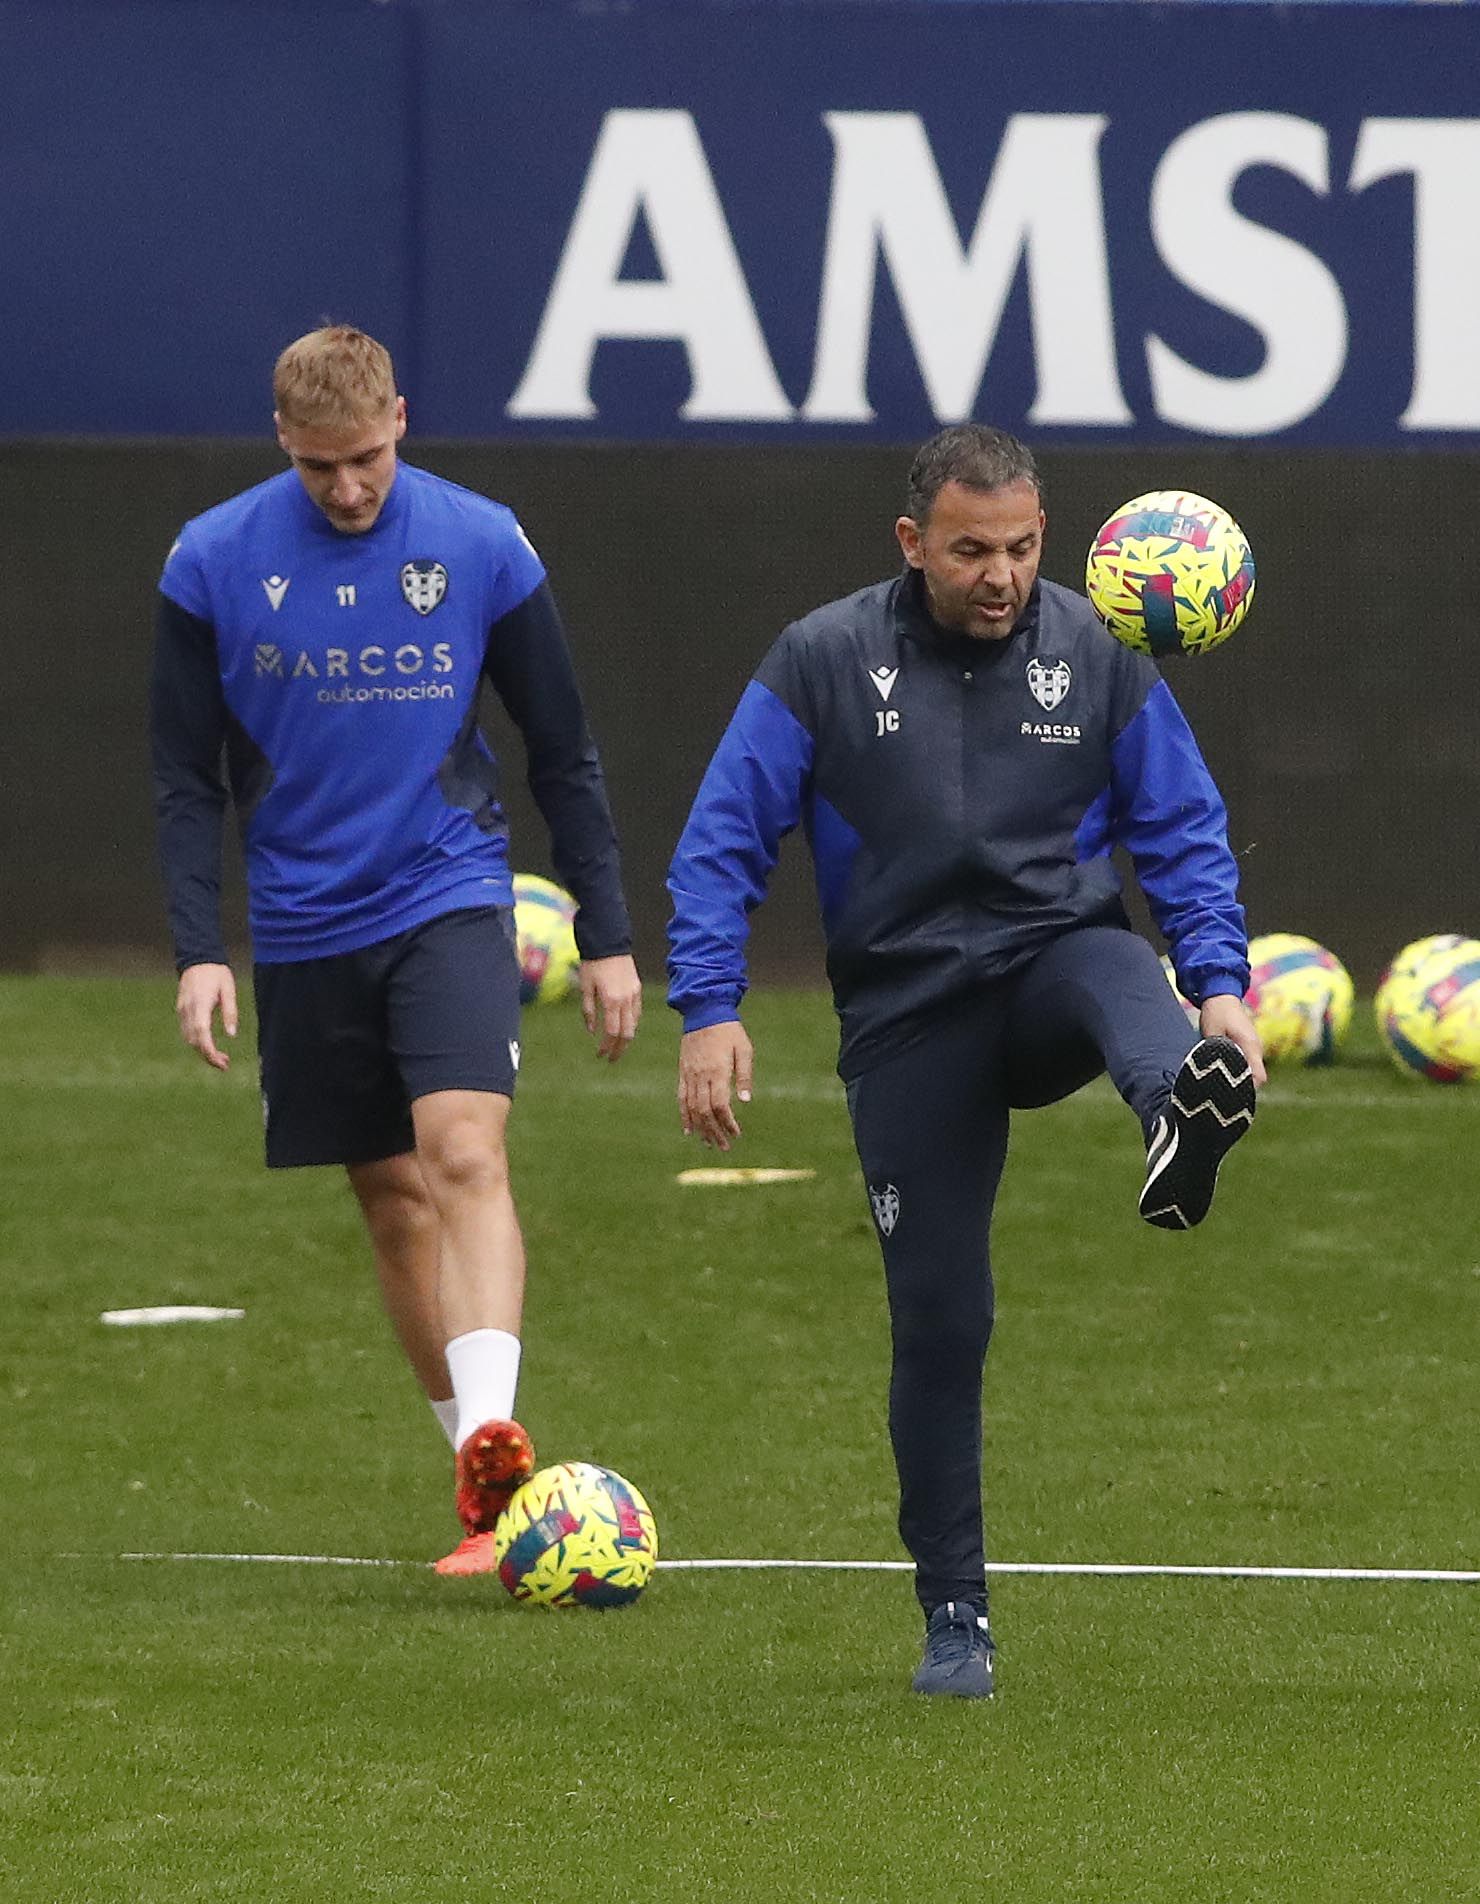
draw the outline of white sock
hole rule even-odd
[[[491,1419],[512,1420],[521,1352],[520,1339],[505,1331],[480,1328],[457,1337],[446,1345],[446,1358],[453,1386],[457,1414],[454,1446],[458,1448],[483,1423]]]
[[[450,1397],[445,1399],[432,1399],[430,1403],[431,1408],[448,1440],[455,1450],[456,1446],[457,1404],[455,1398]]]

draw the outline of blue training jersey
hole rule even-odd
[[[159,836],[178,964],[224,960],[219,921],[220,826],[226,798],[220,770],[223,748],[242,832],[254,957],[265,964],[336,955],[382,940],[453,909],[513,902],[496,761],[477,727],[480,684],[488,677],[525,738],[530,784],[550,829],[555,870],[578,900],[577,937],[586,958],[631,948],[610,812],[565,642],[540,560],[507,507],[402,463],[374,527],[356,536],[334,529],[291,469],[191,520],[168,555],[160,585],[152,717]]]

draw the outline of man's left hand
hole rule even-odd
[[[642,991],[635,963],[630,954],[583,961],[578,969],[583,1017],[587,1028],[598,1040],[597,1056],[615,1063],[635,1038],[642,1011]]]
[[[1229,994],[1208,998],[1200,1007],[1200,1029],[1203,1036],[1221,1036],[1229,1039],[1239,1047],[1249,1061],[1254,1084],[1260,1088],[1266,1083],[1267,1077],[1259,1034],[1251,1013],[1239,997]]]

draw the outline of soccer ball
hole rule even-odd
[[[520,1004],[556,1002],[569,992],[580,960],[573,927],[577,906],[571,895],[549,880],[521,873],[513,881],[515,922],[520,973]]]
[[[1432,955],[1466,944],[1465,934],[1437,934],[1425,937],[1405,945],[1394,957],[1379,980],[1377,998],[1381,999],[1385,989],[1394,984],[1405,984]]]
[[[1097,615],[1116,638],[1135,650],[1158,657],[1177,652],[1197,654],[1215,647],[1233,633],[1246,616],[1254,595],[1255,565],[1247,539],[1231,515],[1201,496],[1177,491],[1159,491],[1133,498],[1104,523],[1091,544],[1086,567],[1086,592]]]
[[[1200,1009],[1180,993],[1176,973],[1169,956],[1163,955],[1160,962],[1165,977],[1184,1013],[1195,1030],[1200,1030]]]
[[[1443,1083],[1480,1081],[1480,942],[1455,935],[1436,935],[1403,948],[1381,980],[1375,1001],[1376,1024],[1385,1047],[1400,1070]]]
[[[573,1462],[541,1469],[517,1490],[495,1526],[495,1556],[500,1580],[516,1600],[551,1607],[613,1608],[628,1605],[638,1597],[654,1572],[658,1548],[656,1525],[646,1501],[634,1486],[610,1470],[589,1463]]]
[[[1267,1062],[1331,1063],[1346,1036],[1353,1004],[1353,983],[1336,955],[1308,938],[1290,934],[1269,934],[1254,938],[1249,947],[1251,978],[1245,1001],[1255,1020]]]

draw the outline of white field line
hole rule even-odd
[[[400,1559],[290,1554],[256,1553],[125,1552],[116,1557],[122,1561],[212,1562],[372,1568],[396,1568],[429,1566],[433,1563]],[[68,1554],[57,1557],[72,1560],[108,1557]]]
[[[1002,1575],[1054,1575],[1112,1577],[1162,1577],[1480,1584],[1480,1570],[1320,1567],[1154,1563],[987,1562],[987,1573]],[[427,1567],[432,1563],[400,1559],[288,1554],[127,1552],[116,1557],[123,1561],[204,1562],[378,1568]],[[826,1560],[760,1558],[660,1559],[659,1568],[676,1571],[760,1570],[911,1572],[914,1563],[902,1560]],[[74,1560],[108,1558],[100,1555],[67,1554],[57,1557]]]
[[[1286,1111],[1443,1111],[1462,1114],[1480,1100],[1480,1092],[1424,1086],[1419,1079],[1397,1094],[1340,1088],[1346,1081],[1337,1075],[1312,1082],[1309,1093],[1277,1083],[1260,1092],[1260,1104]],[[52,1070],[23,1060],[0,1065],[0,1086],[92,1091],[171,1087],[214,1088],[213,1081],[174,1065],[157,1064],[113,1069],[82,1067]],[[549,1088],[568,1094],[672,1102],[675,1091],[671,1079],[642,1076],[590,1076],[567,1072],[549,1080]],[[755,1095],[779,1102],[843,1103],[843,1084],[829,1074],[759,1082]],[[1120,1101],[1103,1080],[1096,1080],[1073,1097],[1076,1110],[1123,1112]],[[537,1096],[545,1088],[546,1080],[533,1077],[521,1083],[521,1092]]]

